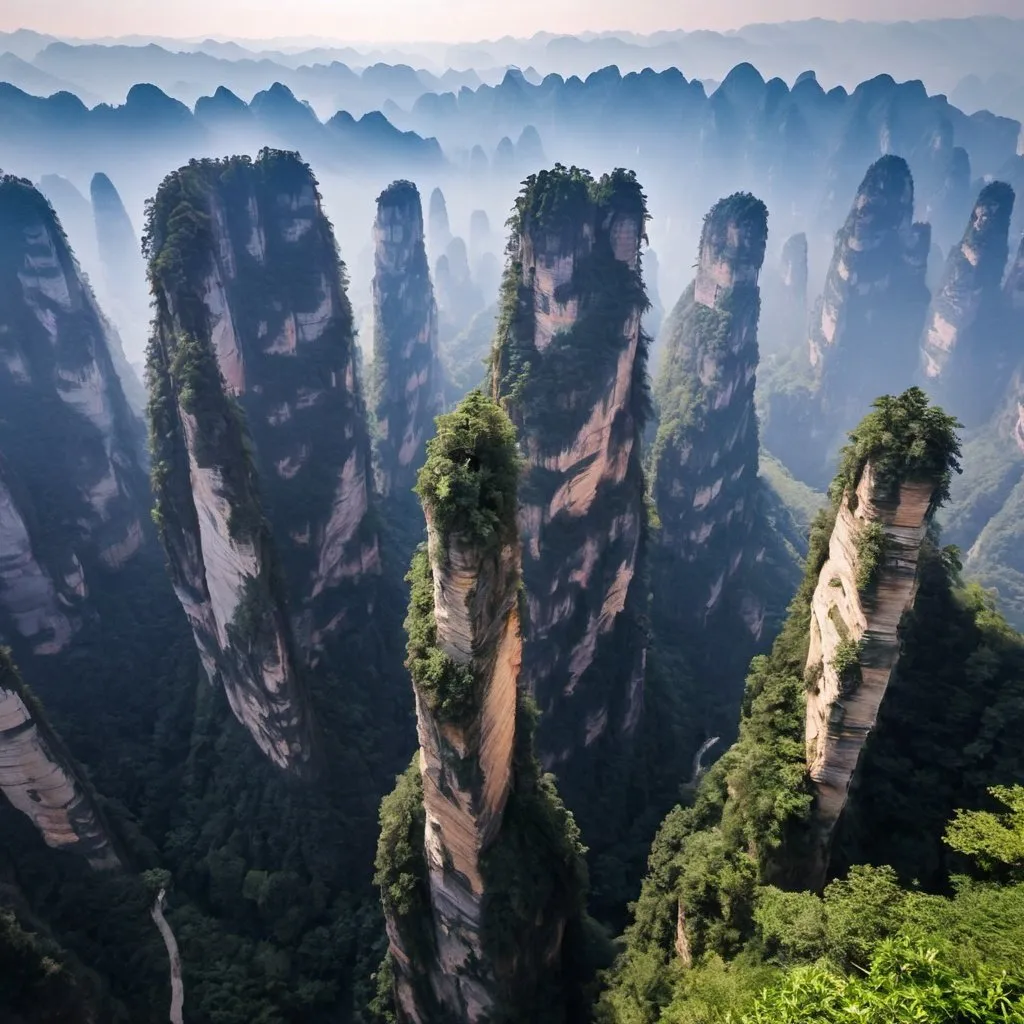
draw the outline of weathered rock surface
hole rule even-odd
[[[565,833],[565,811],[551,803],[547,837],[537,844],[535,814],[553,797],[541,785],[532,753],[532,720],[519,712],[518,689],[522,654],[519,615],[520,550],[514,522],[516,470],[514,431],[503,411],[477,391],[454,412],[442,418],[420,481],[429,543],[414,557],[409,618],[409,661],[416,699],[422,808],[404,808],[411,816],[424,815],[423,830],[402,840],[414,844],[425,905],[402,911],[389,896],[395,880],[408,886],[409,861],[396,865],[384,839],[378,853],[378,878],[382,878],[399,1020],[427,1024],[436,1020],[535,1019],[540,999],[552,1020],[561,1019],[548,984],[559,971],[567,919],[573,912],[577,850]],[[551,885],[519,889],[521,872],[539,872]],[[513,890],[522,894],[511,902],[500,894]],[[480,520],[491,522],[490,533],[480,533]],[[386,799],[381,821],[390,818],[389,803]]]
[[[523,681],[543,710],[537,741],[545,766],[562,765],[560,776],[571,793],[570,767],[585,776],[595,743],[603,737],[628,738],[641,716],[646,646],[639,620],[644,599],[641,565],[645,517],[639,440],[646,414],[645,372],[647,341],[640,324],[647,302],[639,260],[647,208],[633,174],[618,170],[597,184],[583,172],[558,167],[529,178],[517,202],[503,293],[503,325],[496,342],[493,386],[518,428],[527,463],[519,515],[526,593]]]
[[[993,182],[982,188],[961,243],[950,252],[939,287],[931,303],[921,342],[921,367],[924,386],[950,411],[971,427],[989,419],[1018,353],[1002,342],[1003,292],[1001,286],[1009,252],[1008,236],[1014,201],[1014,190],[1003,182]]]
[[[30,819],[49,847],[77,852],[96,870],[118,869],[122,863],[100,812],[63,745],[45,720],[37,703],[28,695],[8,654],[0,648],[0,789],[13,806]]]
[[[437,311],[424,244],[422,212],[418,190],[410,181],[393,182],[378,198],[375,227],[374,324],[374,355],[373,380],[376,429],[376,477],[381,495],[407,494],[413,486],[424,456],[424,446],[443,403],[443,378],[439,360]]]
[[[94,573],[118,568],[133,557],[144,541],[140,517],[146,500],[145,476],[140,464],[142,428],[128,406],[111,353],[119,344],[82,275],[51,207],[29,182],[8,176],[0,179],[0,409],[0,634],[11,640],[22,637],[41,655],[64,649],[78,623],[78,609]]]
[[[891,154],[876,161],[869,169],[858,190],[847,220],[836,236],[836,245],[823,293],[813,314],[810,339],[810,360],[819,378],[825,413],[839,432],[849,423],[857,421],[877,394],[905,389],[913,380],[916,361],[915,341],[919,335],[929,300],[925,279],[930,243],[929,225],[914,222],[914,185],[907,162]]]
[[[300,676],[354,615],[366,614],[369,599],[359,582],[379,572],[378,538],[369,523],[371,470],[369,439],[357,373],[351,309],[345,291],[343,267],[310,170],[295,154],[264,150],[258,159],[196,162],[167,177],[156,197],[148,231],[150,267],[157,307],[157,333],[150,350],[150,419],[156,446],[154,477],[161,533],[176,590],[189,618],[209,675],[222,681],[235,713],[274,763],[299,771],[310,761],[313,729]]]
[[[824,883],[831,840],[844,809],[865,745],[875,725],[886,691],[899,665],[901,617],[913,606],[918,584],[917,562],[935,507],[937,485],[933,479],[904,480],[893,493],[879,487],[870,461],[862,471],[851,510],[851,494],[843,495],[830,541],[828,558],[820,572],[811,607],[810,642],[805,672],[815,680],[807,696],[806,725],[807,763],[816,794],[814,829],[814,884]],[[869,528],[882,531],[872,555],[865,542]],[[875,559],[867,586],[865,559]]]

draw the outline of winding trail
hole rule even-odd
[[[160,932],[166,947],[170,964],[172,997],[169,1018],[170,1024],[183,1024],[183,1011],[184,995],[180,955],[176,939],[163,913],[165,897],[165,889],[161,889],[151,909],[151,915]]]

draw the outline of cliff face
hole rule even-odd
[[[52,209],[29,182],[4,176],[0,185],[0,367],[0,551],[0,636],[24,638],[38,654],[56,653],[66,645],[79,621],[76,609],[88,592],[89,580],[96,573],[119,568],[135,555],[144,539],[139,515],[145,501],[145,476],[140,466],[141,426],[129,409],[111,354],[116,341],[81,273]]]
[[[899,667],[901,620],[914,604],[918,583],[918,558],[935,508],[939,483],[933,478],[907,479],[894,485],[882,483],[874,465],[868,460],[854,489],[848,488],[840,502],[825,561],[811,603],[810,641],[805,672],[815,681],[806,698],[806,740],[808,772],[814,786],[813,863],[816,885],[824,884],[832,836],[842,815],[865,745],[874,728],[886,691]]]
[[[77,852],[96,870],[116,869],[122,865],[101,814],[62,744],[45,720],[38,705],[28,694],[8,654],[0,648],[0,788],[14,808],[29,818],[49,847]]]
[[[757,330],[760,302],[758,280],[767,241],[767,210],[761,201],[743,193],[717,202],[704,222],[695,282],[680,299],[666,328],[667,348],[656,391],[661,418],[652,460],[653,492],[661,525],[660,545],[679,563],[677,570],[686,580],[687,615],[704,624],[724,607],[734,606],[751,637],[759,639],[764,619],[763,603],[751,593],[737,594],[733,584],[737,574],[749,569],[765,553],[751,544],[756,520],[758,481],[758,430],[754,398],[758,353]]]
[[[929,298],[925,280],[930,243],[929,225],[913,223],[914,186],[908,165],[901,157],[883,156],[868,169],[843,228],[839,231],[823,294],[816,306],[811,323],[810,360],[818,378],[829,432],[836,435],[846,423],[856,421],[877,394],[906,387],[913,379],[916,361],[915,340],[919,337]]]
[[[438,352],[437,313],[423,238],[423,219],[418,191],[413,183],[402,181],[393,183],[378,197],[375,227],[374,324],[374,408],[377,430],[376,456],[378,489],[382,495],[405,494],[412,488],[422,461],[426,439],[432,431],[434,418],[441,410],[443,402],[443,381]]]
[[[922,374],[925,386],[970,427],[989,418],[1017,355],[1001,343],[1002,281],[1009,253],[1008,235],[1014,202],[1013,188],[1001,182],[993,182],[982,188],[961,243],[950,252],[938,291],[931,302],[921,343]]]
[[[647,302],[638,258],[646,215],[645,199],[633,175],[621,170],[596,182],[584,172],[558,167],[528,179],[517,203],[492,366],[494,388],[518,428],[527,464],[519,501],[526,595],[523,680],[544,713],[537,739],[545,765],[577,761],[572,767],[589,777],[585,752],[601,738],[629,736],[641,715],[646,646],[639,623],[644,598],[640,567],[645,528],[644,489],[639,446],[647,405],[645,374],[647,339],[640,326]]]
[[[211,680],[220,677],[234,712],[274,763],[298,770],[309,761],[312,728],[299,676],[352,618],[366,613],[368,597],[359,584],[379,571],[378,541],[370,520],[370,455],[344,271],[310,171],[295,154],[264,150],[259,159],[193,163],[165,179],[152,206],[147,242],[158,327],[149,352],[150,417],[159,525],[173,580]]]
[[[91,180],[91,197],[100,264],[102,271],[100,282],[102,289],[105,309],[118,328],[125,347],[125,354],[130,364],[140,368],[144,363],[146,338],[148,333],[149,307],[145,284],[145,266],[141,255],[139,239],[117,190],[107,175],[98,172]],[[138,401],[144,406],[144,392],[136,378],[130,386],[138,388]]]
[[[382,808],[384,828],[377,863],[387,917],[399,1020],[408,1021],[512,1019],[564,1020],[563,994],[552,997],[548,984],[559,973],[566,922],[578,911],[577,850],[570,819],[538,775],[532,752],[532,721],[519,706],[518,688],[522,651],[519,617],[520,554],[514,519],[518,463],[513,426],[496,404],[475,391],[452,413],[440,418],[419,483],[429,540],[415,557],[410,574],[409,665],[414,681],[419,743],[419,760]],[[546,833],[537,835],[537,813],[550,815]],[[388,823],[405,821],[401,842]]]
[[[427,244],[431,258],[436,261],[446,250],[452,239],[446,202],[443,194],[440,188],[434,188],[431,194],[429,203]]]

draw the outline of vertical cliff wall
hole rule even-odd
[[[492,365],[493,387],[518,428],[527,466],[519,500],[526,600],[523,681],[543,711],[537,742],[545,765],[556,765],[571,793],[570,770],[593,782],[588,750],[603,737],[630,736],[641,716],[646,646],[641,621],[646,596],[641,562],[645,530],[644,487],[638,442],[647,413],[646,374],[647,340],[640,323],[648,304],[638,259],[647,214],[645,199],[633,173],[619,170],[596,181],[585,172],[558,166],[528,179],[516,203]]]
[[[145,280],[145,264],[142,258],[139,239],[116,188],[106,174],[98,173],[92,177],[90,190],[100,264],[102,271],[100,280],[105,310],[117,327],[123,343],[128,363],[140,369],[144,363],[149,320],[149,306]],[[145,397],[140,381],[133,376],[129,385],[137,390],[137,397],[129,395],[130,400],[137,401],[140,408],[144,407]]]
[[[27,692],[7,652],[0,648],[0,788],[13,807],[29,818],[49,847],[80,853],[96,870],[116,869],[122,865],[108,828],[91,794],[62,743],[50,727],[38,704]]]
[[[1003,182],[993,182],[982,188],[961,243],[950,252],[938,290],[929,309],[921,342],[921,361],[924,386],[970,427],[989,419],[1020,354],[1002,340],[1003,293],[1001,287],[1009,253],[1009,230],[1014,201],[1014,190]]]
[[[812,826],[812,871],[815,885],[824,884],[832,838],[842,815],[867,742],[875,726],[887,690],[899,669],[901,620],[914,605],[918,584],[918,562],[932,516],[947,493],[950,463],[960,453],[954,438],[951,443],[941,408],[926,409],[927,399],[918,389],[908,392],[922,416],[917,437],[897,433],[907,420],[892,398],[880,399],[873,414],[852,435],[836,490],[842,487],[828,550],[811,602],[810,637],[805,673],[808,683],[805,732],[808,770],[815,796]]]
[[[142,428],[130,410],[115,368],[111,348],[117,344],[76,262],[53,210],[29,182],[4,176],[0,180],[0,416],[0,634],[10,641],[22,637],[38,653],[54,653],[65,647],[79,619],[80,606],[94,574],[119,568],[135,555],[144,540],[140,515],[146,501],[145,475],[140,465]]]
[[[151,207],[146,243],[158,322],[149,352],[150,417],[158,520],[177,594],[189,617],[209,675],[222,680],[235,713],[274,763],[297,769],[309,761],[312,729],[300,675],[343,630],[366,616],[371,598],[360,584],[379,571],[378,545],[370,507],[370,449],[343,267],[310,170],[295,154],[264,150],[258,160],[196,161],[165,179]]]
[[[490,1019],[563,1020],[567,993],[557,988],[566,924],[581,911],[575,830],[548,782],[540,779],[532,751],[532,721],[518,693],[522,646],[519,618],[520,555],[515,520],[518,461],[513,424],[493,401],[473,391],[455,411],[440,418],[418,485],[427,524],[428,542],[415,556],[410,574],[408,665],[413,678],[419,739],[419,759],[382,807],[382,834],[377,863],[387,919],[398,1019],[424,1024],[443,1019],[479,1021]]]
[[[914,222],[914,186],[909,167],[902,158],[888,154],[872,164],[860,185],[845,224],[837,234],[834,252],[822,294],[811,317],[810,359],[819,381],[828,444],[836,443],[846,424],[857,420],[877,394],[907,387],[916,375],[916,346],[929,300],[925,279],[930,243],[930,227]]]
[[[439,360],[437,311],[424,244],[423,220],[419,194],[412,182],[397,181],[378,196],[375,230],[373,401],[376,426],[376,477],[381,495],[405,495],[411,490],[423,460],[425,444],[443,404],[443,379]]]

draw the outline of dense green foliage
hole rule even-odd
[[[435,436],[428,441],[426,462],[420,472],[416,489],[434,526],[443,540],[454,534],[467,543],[486,548],[498,543],[507,543],[515,527],[515,513],[520,461],[517,450],[515,429],[499,405],[479,391],[472,391],[453,412],[437,417]]]
[[[863,592],[867,590],[876,582],[884,563],[887,539],[884,527],[876,520],[861,527],[855,539],[857,562],[855,582],[859,591]]]
[[[891,495],[902,481],[914,478],[934,479],[938,485],[934,501],[936,506],[948,500],[952,474],[960,472],[961,445],[956,432],[961,425],[938,406],[930,405],[927,396],[916,386],[897,396],[882,396],[873,403],[873,409],[849,435],[850,440],[840,453],[840,468],[829,492],[836,502],[844,490],[849,490],[851,506],[856,504],[855,490],[865,466],[871,463],[877,488],[882,496]]]
[[[1008,812],[972,811],[958,810],[946,833],[945,840],[953,849],[977,859],[983,868],[991,870],[1000,865],[1006,865],[1020,878],[1024,879],[1024,786],[1017,785],[1012,787],[996,786],[989,788],[990,795],[1007,808]]]

